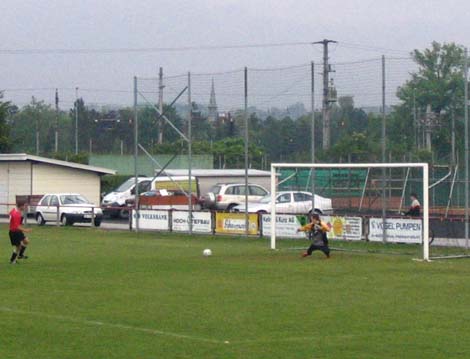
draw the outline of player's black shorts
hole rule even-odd
[[[21,240],[22,242],[25,238],[25,236],[23,232],[21,231],[9,231],[9,235],[11,243],[13,246],[17,246],[21,244]]]

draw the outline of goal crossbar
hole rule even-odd
[[[276,210],[275,206],[276,200],[276,189],[277,169],[284,168],[304,168],[315,169],[322,168],[327,169],[340,168],[408,168],[412,167],[422,169],[423,183],[423,240],[423,260],[429,261],[429,171],[428,163],[334,163],[271,163],[271,210],[271,249],[276,249]]]

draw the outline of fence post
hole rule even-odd
[[[29,206],[27,203],[24,208],[24,212],[25,211],[23,216],[24,220],[23,221],[26,226],[28,223],[28,219],[27,221],[28,216],[28,212]]]

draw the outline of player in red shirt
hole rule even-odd
[[[10,214],[9,235],[12,246],[14,246],[13,252],[10,261],[11,264],[16,264],[18,259],[28,258],[24,254],[24,253],[29,242],[28,238],[23,234],[26,232],[31,232],[31,229],[24,228],[22,225],[22,211],[24,207],[24,203],[17,203],[16,207],[11,210]]]

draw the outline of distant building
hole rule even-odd
[[[211,91],[209,104],[208,109],[208,122],[214,122],[218,120],[218,110],[216,100],[215,91],[214,80],[212,79]]]

